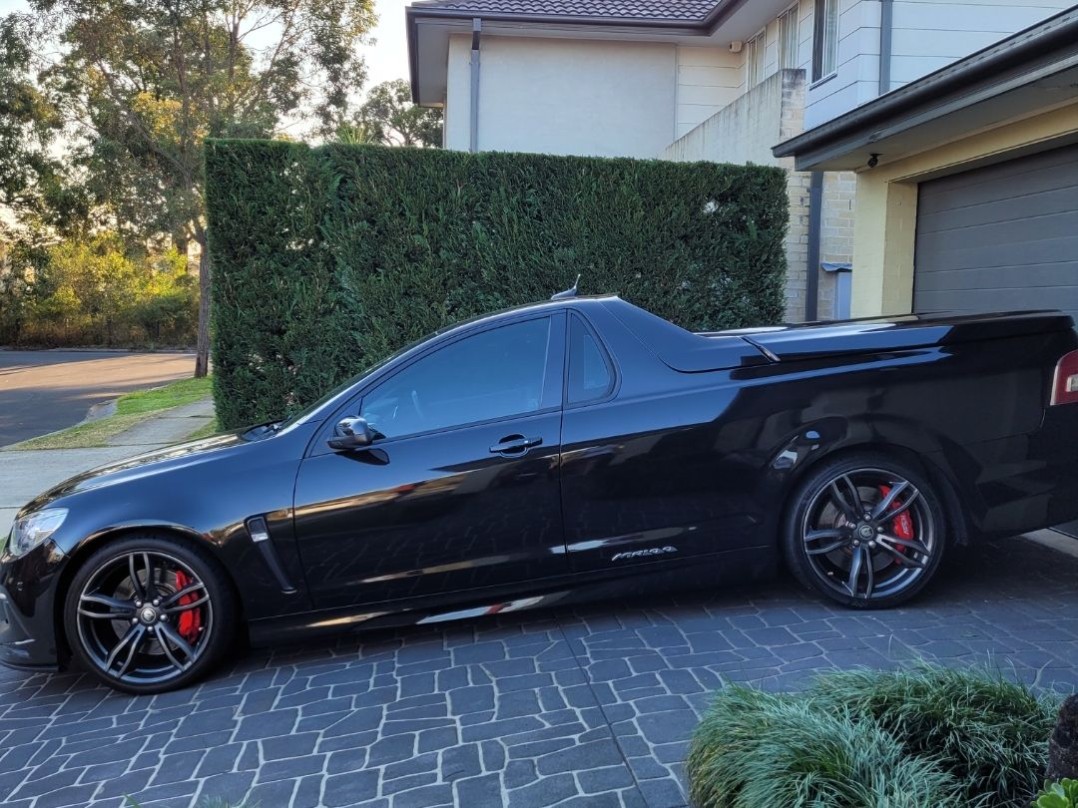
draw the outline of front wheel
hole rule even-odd
[[[231,587],[215,563],[184,542],[168,536],[128,537],[109,544],[90,557],[77,572],[68,591],[65,606],[65,629],[73,652],[92,673],[113,688],[129,693],[152,694],[175,689],[199,679],[219,660],[234,635],[235,607]]]
[[[939,498],[921,472],[904,463],[876,455],[861,455],[830,462],[811,472],[796,490],[784,524],[783,551],[792,573],[805,586],[841,604],[857,608],[882,608],[897,605],[913,597],[926,585],[938,569],[944,552],[946,522]]]

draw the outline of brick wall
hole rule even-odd
[[[825,172],[824,178],[821,238],[821,262],[852,263],[854,204],[857,175],[853,172]],[[818,313],[821,320],[835,317],[835,295],[836,277],[834,273],[821,272],[819,295]]]

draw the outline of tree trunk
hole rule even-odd
[[[1061,708],[1056,726],[1049,740],[1049,761],[1046,775],[1049,780],[1060,780],[1065,778],[1078,779],[1078,695],[1071,695],[1064,702]]]
[[[196,347],[196,355],[195,378],[201,378],[207,376],[209,369],[211,291],[211,264],[205,238],[203,238],[198,240],[200,249],[199,266],[199,288],[200,292],[197,342]]]

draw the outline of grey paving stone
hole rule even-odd
[[[286,780],[254,785],[245,800],[250,805],[269,806],[290,806],[297,784],[295,780]]]
[[[321,773],[325,767],[325,756],[313,755],[296,757],[280,760],[265,761],[259,769],[257,779],[259,783],[281,780],[296,780],[306,775]]]
[[[444,749],[458,743],[458,734],[455,727],[446,727],[421,731],[418,735],[417,751],[422,752]]]
[[[70,786],[45,794],[32,803],[37,808],[59,808],[63,806],[83,806],[90,800],[97,788],[97,783],[88,785]]]
[[[254,772],[234,772],[214,775],[203,780],[200,795],[200,799],[209,799],[237,805],[245,800],[253,782],[255,776]]]
[[[508,808],[544,808],[557,804],[579,794],[573,777],[568,774],[560,774],[549,777],[542,778],[531,784],[509,792]]]
[[[625,765],[614,765],[610,766],[593,768],[577,772],[577,777],[583,790],[586,794],[615,793],[620,789],[634,785],[634,780],[631,772]]]
[[[724,680],[750,682],[769,689],[800,689],[818,670],[865,665],[887,669],[921,656],[954,665],[1006,659],[1019,679],[1068,691],[1078,685],[1078,618],[1072,617],[1077,562],[1021,540],[1008,540],[972,550],[958,574],[945,575],[915,603],[901,609],[868,614],[846,612],[779,584],[720,594],[687,593],[389,632],[252,653],[199,687],[155,698],[132,698],[110,693],[80,674],[52,677],[0,671],[0,801],[23,808],[41,808],[53,798],[116,808],[127,793],[143,804],[183,808],[215,788],[260,797],[261,805],[395,807],[407,801],[483,806],[547,804],[640,808],[684,804],[680,786],[687,741],[696,721]]]
[[[454,780],[476,776],[482,773],[482,768],[479,749],[478,745],[472,744],[447,749],[442,752],[439,769],[442,779],[450,782]]]
[[[425,786],[396,794],[393,800],[394,808],[431,808],[435,806],[451,806],[453,802],[453,790],[450,784],[433,785]]]
[[[501,804],[501,787],[499,775],[489,774],[480,777],[464,779],[453,784],[457,806],[496,806]]]
[[[400,792],[409,791],[425,786],[437,783],[439,779],[437,771],[429,771],[427,772],[421,772],[389,780],[383,783],[382,790],[383,794],[392,795]]]
[[[377,770],[366,770],[357,772],[327,777],[324,787],[324,798],[326,806],[351,806],[366,800],[373,799],[378,796],[379,774]]]
[[[290,735],[299,718],[299,711],[293,707],[272,712],[253,715],[242,718],[235,735],[235,740],[250,740],[284,736]]]
[[[647,803],[648,808],[681,808],[687,804],[686,799],[678,783],[673,779],[654,780],[642,781],[638,787]]]

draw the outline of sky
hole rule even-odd
[[[408,65],[405,29],[405,9],[411,0],[376,0],[376,8],[379,18],[379,23],[372,33],[376,43],[363,49],[369,72],[369,86],[396,78],[408,78]],[[27,9],[25,0],[0,0],[0,14],[5,14],[11,11]]]
[[[378,40],[375,46],[367,49],[366,57],[372,85],[395,78],[408,78],[408,64],[405,22],[405,9],[410,0],[377,0],[376,5],[379,16],[379,23],[372,35]],[[0,4],[8,1],[0,0]]]

